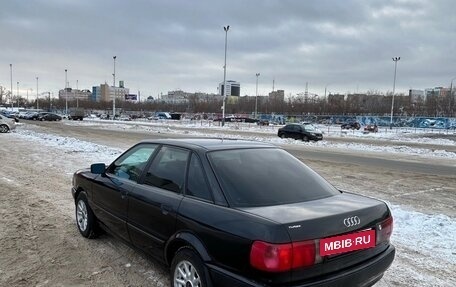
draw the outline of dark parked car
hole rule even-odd
[[[39,115],[38,114],[37,120],[44,121],[58,121],[62,120],[62,117],[56,114],[50,113],[44,113]]]
[[[278,136],[282,138],[290,138],[299,139],[305,141],[313,140],[314,141],[322,140],[323,136],[321,131],[311,124],[288,124],[278,130]]]
[[[354,129],[358,130],[362,127],[361,126],[358,122],[351,122],[349,123],[345,123],[341,125],[341,129],[350,129],[354,130]]]
[[[377,133],[378,131],[378,126],[375,124],[370,124],[366,126],[365,125],[364,131],[367,132],[372,132]]]
[[[17,113],[8,111],[1,111],[0,114],[8,118],[13,119],[16,123],[19,122],[19,117]]]
[[[75,201],[77,226],[83,237],[94,238],[101,227],[116,235],[170,267],[170,286],[371,286],[381,278],[394,259],[395,249],[390,241],[393,225],[392,213],[383,201],[337,190],[303,163],[282,149],[269,144],[245,141],[210,139],[168,140],[140,141],[108,166],[94,163],[89,169],[79,170],[74,174],[72,193]]]

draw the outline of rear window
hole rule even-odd
[[[262,148],[258,149],[243,149],[216,151],[208,153],[208,157],[218,180],[231,205],[241,207],[267,206],[285,204],[309,201],[327,197],[340,193],[336,189],[320,176],[300,161],[285,151],[280,149]]]

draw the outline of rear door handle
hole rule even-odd
[[[164,215],[166,215],[173,210],[171,206],[165,204],[161,204],[161,210]]]

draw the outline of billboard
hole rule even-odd
[[[138,100],[138,96],[134,94],[126,94],[125,96],[125,100],[128,101],[136,101]]]

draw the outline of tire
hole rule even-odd
[[[308,142],[309,140],[308,136],[307,135],[303,135],[302,140],[303,141]]]
[[[85,193],[80,193],[77,198],[76,203],[76,222],[78,229],[82,236],[91,239],[97,237],[98,233],[97,232],[97,226],[96,219],[88,203],[87,197]]]
[[[286,138],[285,134],[283,133],[279,135],[281,139],[282,137],[282,139]]]
[[[189,247],[181,247],[176,253],[171,263],[170,278],[171,287],[184,287],[188,286],[199,287],[209,287],[208,282],[206,279],[206,271],[202,261],[198,255]]]
[[[0,125],[0,133],[7,133],[9,131],[9,127],[6,125]]]

